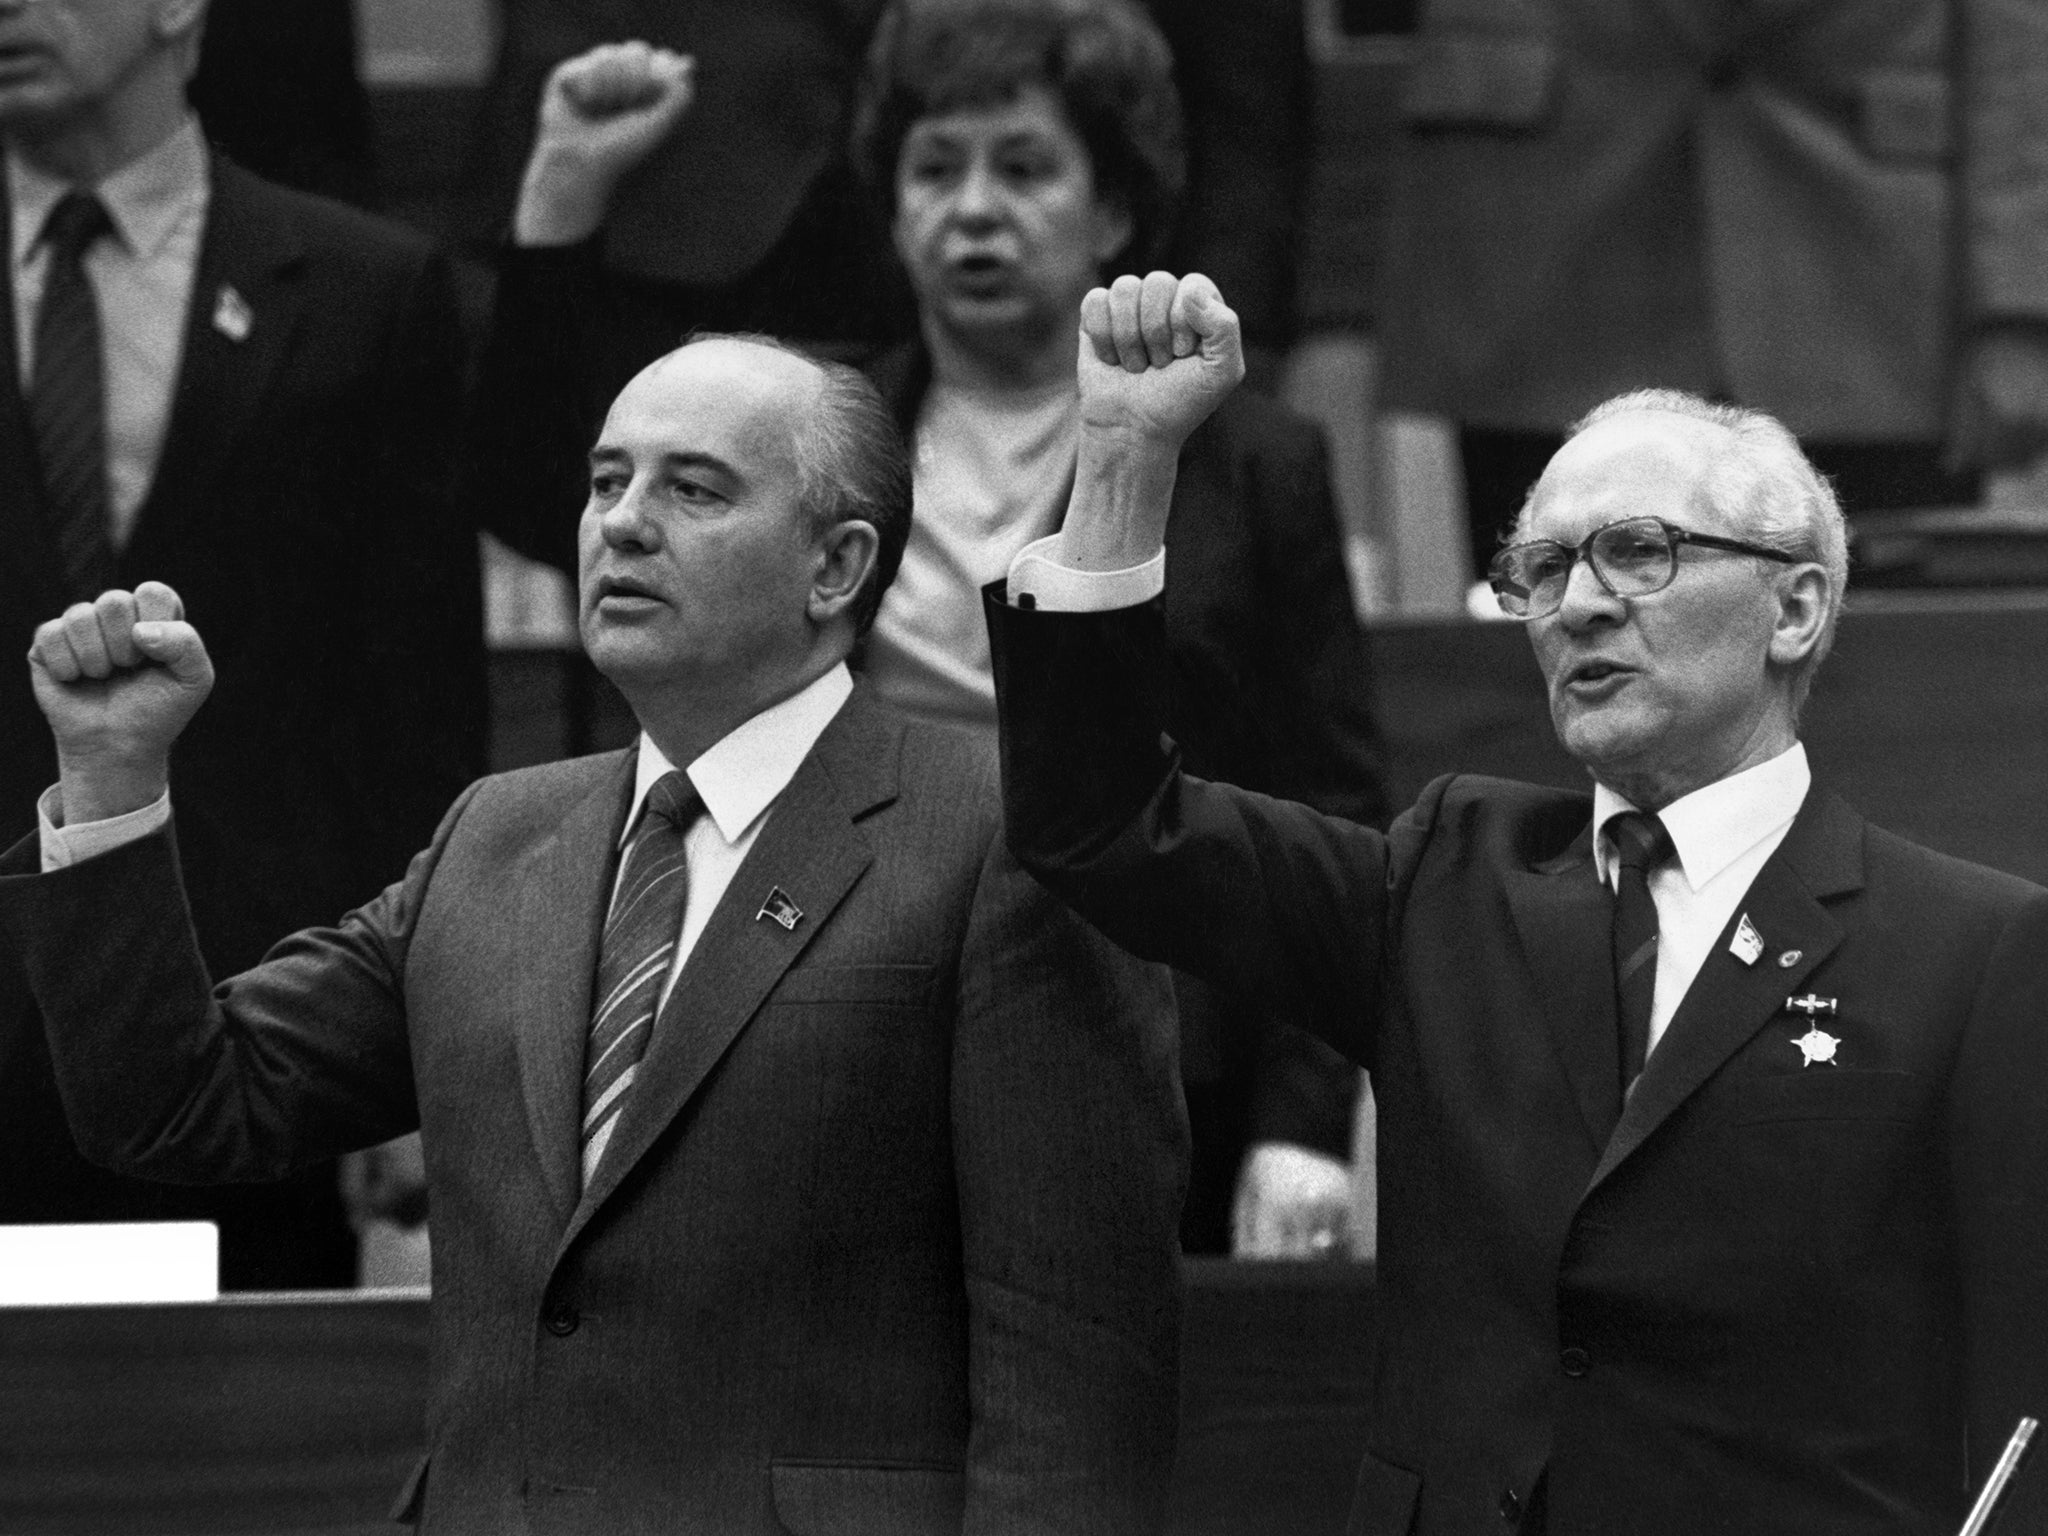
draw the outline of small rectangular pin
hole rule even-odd
[[[1764,940],[1745,912],[1741,917],[1728,950],[1745,966],[1754,966],[1762,955],[1765,947]]]

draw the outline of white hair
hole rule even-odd
[[[1713,402],[1675,389],[1642,389],[1620,395],[1597,406],[1568,428],[1567,441],[1615,417],[1641,413],[1667,413],[1719,428],[1726,434],[1731,451],[1713,454],[1699,489],[1701,500],[1743,539],[1822,566],[1829,588],[1828,610],[1821,635],[1794,678],[1794,707],[1802,705],[1818,667],[1832,648],[1849,575],[1847,526],[1832,486],[1809,462],[1791,431],[1765,412]]]

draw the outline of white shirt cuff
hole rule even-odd
[[[147,806],[119,816],[67,827],[61,824],[61,800],[59,787],[51,786],[37,801],[42,872],[47,873],[63,869],[149,836],[167,824],[171,816],[168,789]]]
[[[1008,572],[1007,593],[1010,606],[1067,612],[1094,612],[1136,607],[1161,594],[1165,584],[1165,552],[1163,547],[1143,564],[1115,571],[1085,571],[1060,563],[1056,557],[1057,533],[1027,544],[1014,559]]]

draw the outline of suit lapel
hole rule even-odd
[[[1596,1152],[1607,1142],[1619,1109],[1619,1056],[1608,936],[1612,926],[1612,898],[1594,874],[1589,826],[1563,855],[1527,870],[1508,870],[1504,884],[1518,934],[1542,1003],[1551,1038]]]
[[[526,1115],[536,1155],[565,1224],[579,1199],[580,1122],[584,1056],[598,948],[615,863],[614,850],[630,800],[635,756],[628,750],[562,818],[556,828],[514,869],[508,889],[516,893],[515,982],[507,1012],[513,1023]]]
[[[1822,900],[1861,888],[1863,820],[1836,796],[1815,787],[1777,852],[1763,867],[1715,943],[1638,1080],[1586,1192],[1595,1189],[1760,1029],[1783,1012],[1786,1002],[1842,941],[1842,929]],[[1765,941],[1765,951],[1754,965],[1744,965],[1728,948],[1735,927],[1745,913]]]
[[[873,847],[857,820],[894,796],[902,728],[870,703],[862,689],[847,702],[775,804],[761,834],[720,900],[663,1009],[614,1136],[563,1238],[564,1248],[696,1095],[772,990],[872,862]],[[778,888],[803,915],[792,929],[760,916],[764,898]]]
[[[289,212],[254,178],[216,156],[212,162],[210,199],[186,322],[176,391],[158,469],[122,563],[137,570],[149,562],[151,546],[178,540],[182,523],[204,514],[212,499],[205,493],[230,451],[260,409],[299,321],[305,248]]]

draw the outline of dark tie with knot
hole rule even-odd
[[[44,289],[35,324],[29,407],[53,533],[70,597],[87,600],[114,583],[114,563],[110,534],[101,325],[97,298],[83,266],[86,252],[113,229],[106,209],[93,194],[74,190],[59,200],[44,225],[41,238],[48,250]]]
[[[586,1053],[581,1122],[582,1179],[587,1184],[617,1122],[649,1040],[682,925],[687,893],[686,834],[705,807],[684,773],[672,770],[654,784],[648,794],[640,821],[626,849],[615,894],[602,939]]]
[[[1673,856],[1675,849],[1669,833],[1656,816],[1631,810],[1609,819],[1605,829],[1612,840],[1619,873],[1612,938],[1620,1050],[1620,1086],[1624,1098],[1644,1066],[1647,1057],[1657,966],[1659,924],[1648,884],[1648,874]]]

